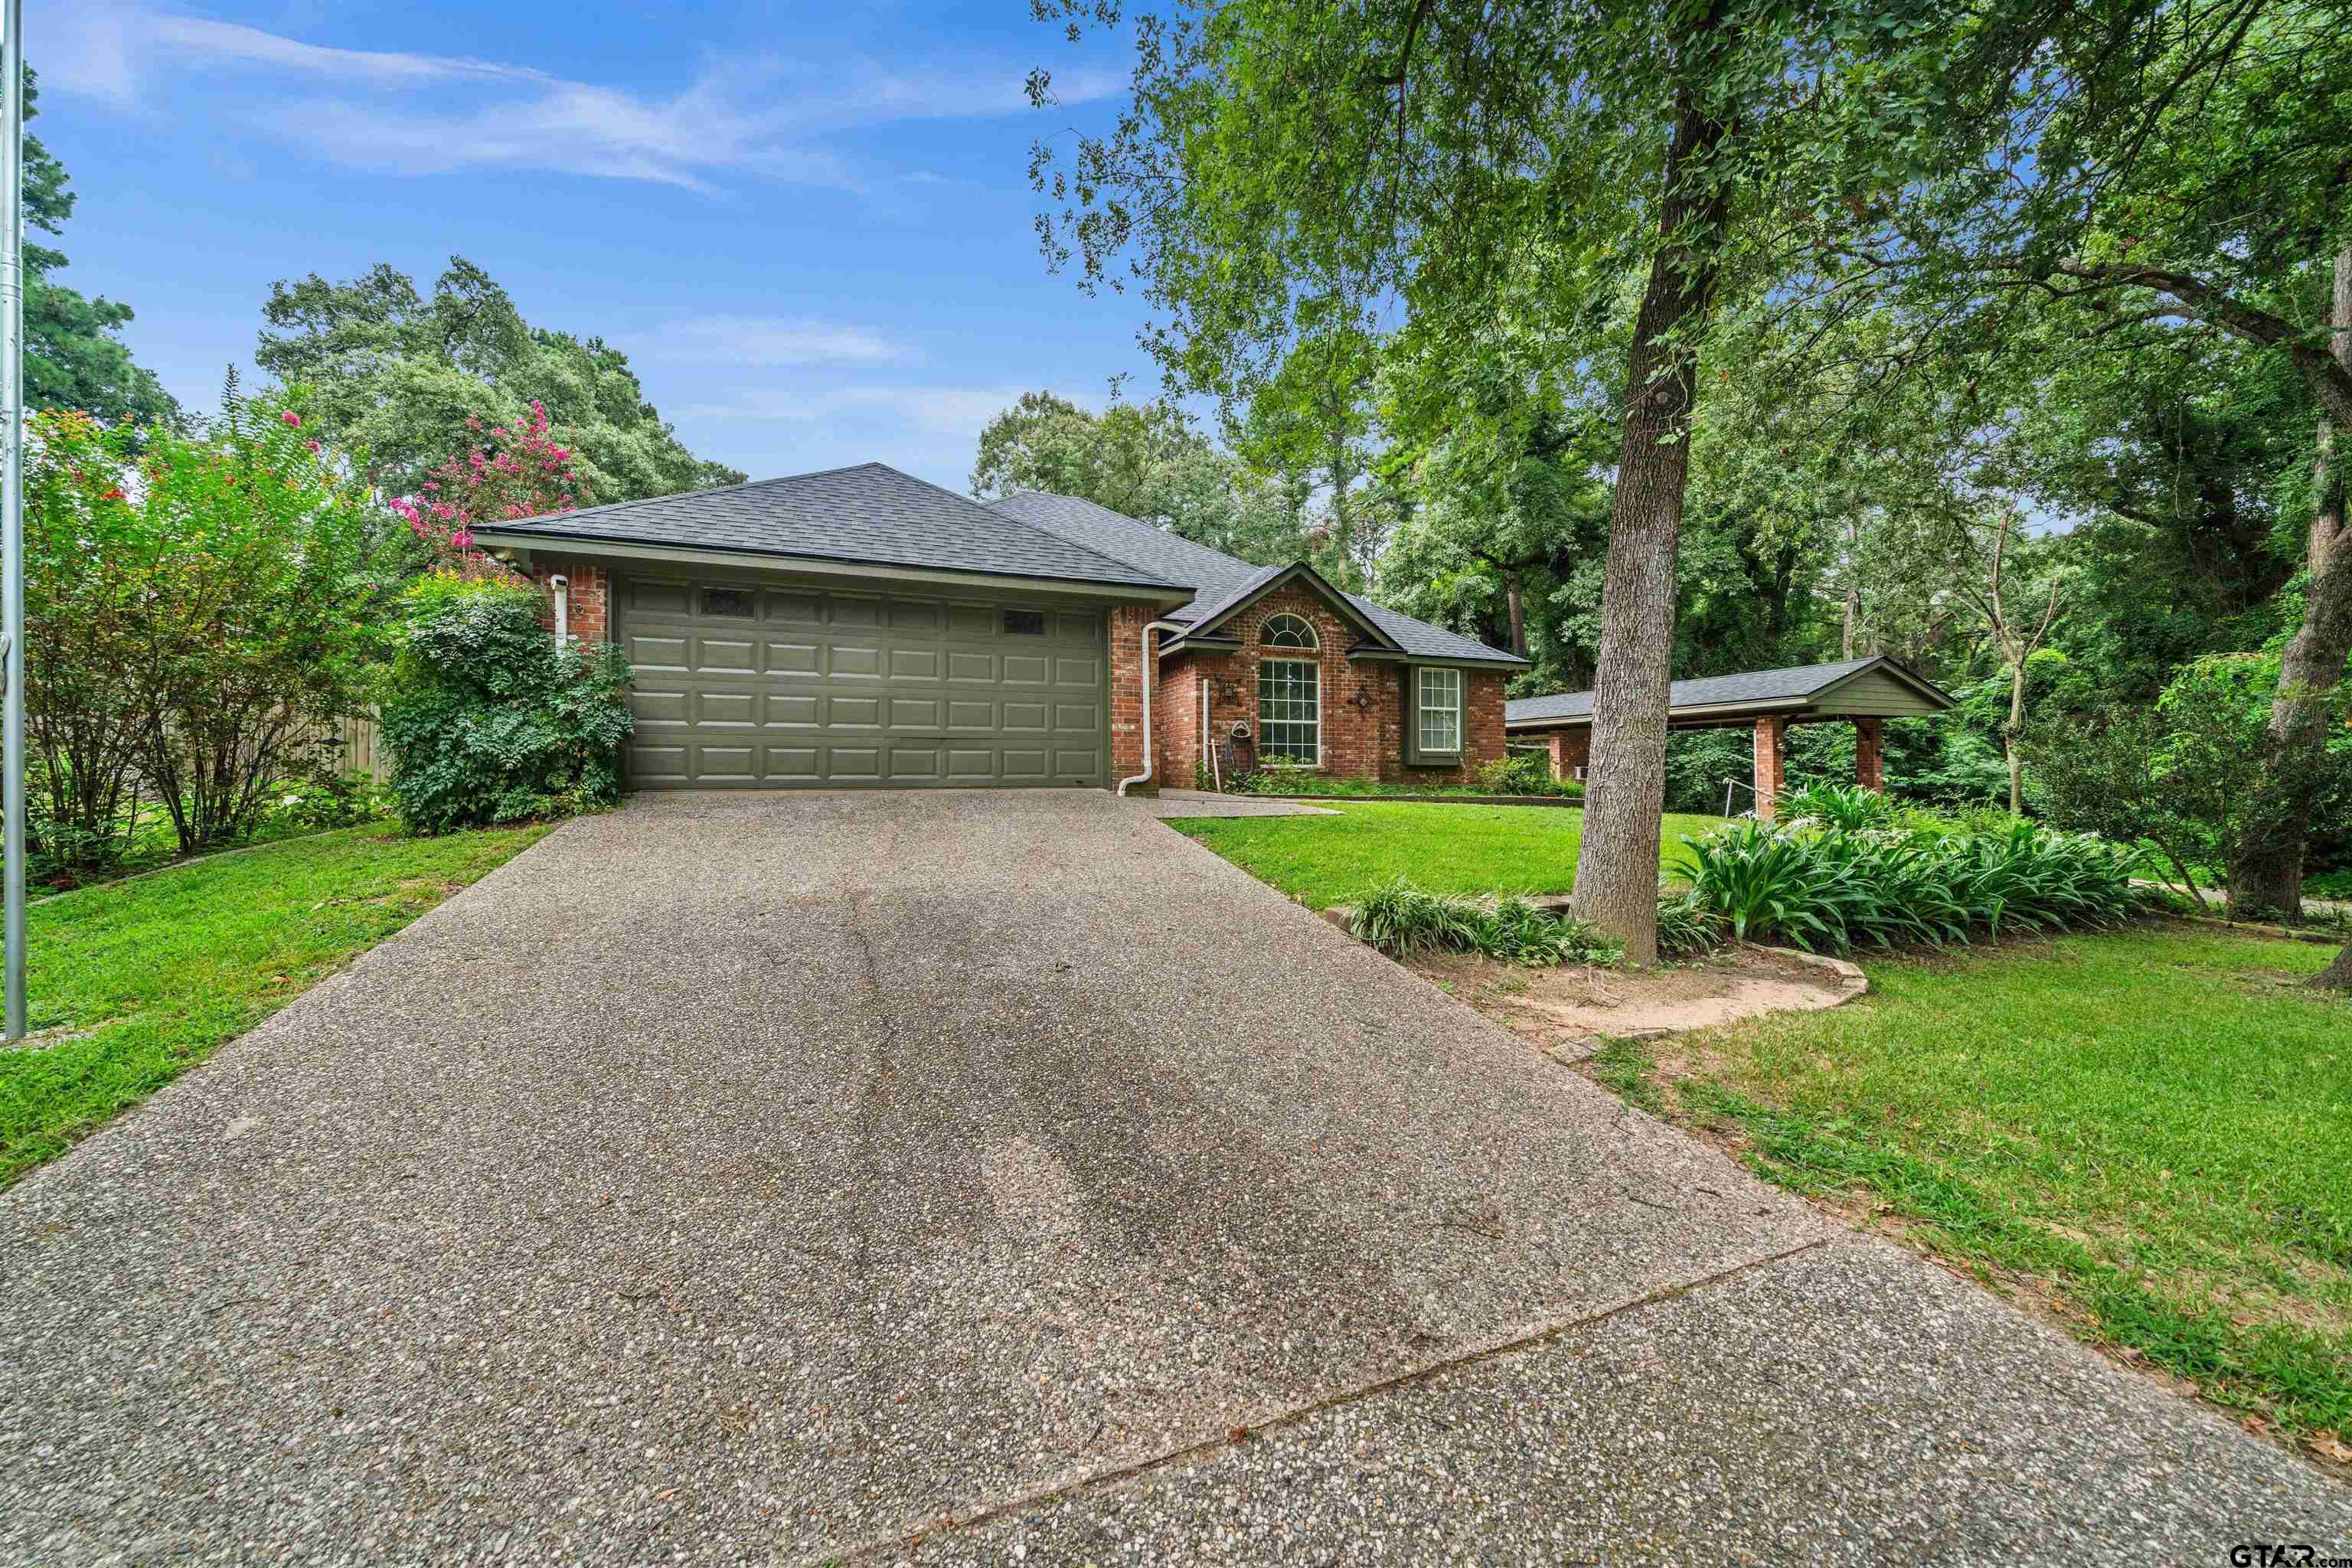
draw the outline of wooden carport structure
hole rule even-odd
[[[1675,681],[1670,689],[1668,722],[1671,730],[1751,728],[1754,737],[1756,807],[1767,818],[1784,784],[1787,728],[1798,722],[1851,722],[1856,732],[1856,782],[1872,789],[1884,787],[1884,723],[1887,718],[1931,715],[1952,708],[1951,696],[1891,657],[1876,656],[1859,659]],[[1548,744],[1555,778],[1580,777],[1590,758],[1593,693],[1588,691],[1513,700],[1506,703],[1507,740]]]

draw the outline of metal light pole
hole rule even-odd
[[[22,214],[24,92],[23,0],[5,0],[5,39],[0,39],[0,79],[5,79],[6,127],[0,153],[0,421],[5,421],[5,472],[0,474],[0,632],[1,683],[5,683],[5,721],[0,722],[0,771],[5,771],[5,786],[0,788],[0,813],[5,813],[5,1038],[14,1042],[26,1032],[26,900],[24,647],[24,458],[25,421]]]

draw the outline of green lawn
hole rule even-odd
[[[410,840],[382,824],[304,837],[54,900],[28,910],[29,1023],[36,1032],[61,1026],[84,1033],[43,1048],[0,1051],[0,1183],[16,1177],[190,1068],[341,965],[538,840],[545,826]]]
[[[1169,824],[1257,877],[1313,908],[1346,903],[1402,877],[1422,890],[1442,893],[1566,893],[1571,887],[1585,813],[1578,808],[1333,801],[1334,816],[1172,819]],[[1664,818],[1664,850],[1671,858],[1682,835],[1702,834],[1720,818],[1670,815]]]
[[[1662,1081],[1649,1047],[1621,1043],[1596,1063],[1596,1077],[1636,1102],[1731,1139],[1764,1176],[1801,1192],[1856,1199],[1866,1214],[1896,1219],[1916,1242],[2057,1313],[2083,1337],[2195,1382],[2209,1396],[2304,1435],[2323,1449],[2352,1428],[2352,1006],[2279,982],[2321,969],[2332,949],[2180,927],[2073,937],[1943,956],[1864,960],[1874,991],[1844,1009],[1755,1021],[1673,1041],[1675,1060],[1705,1064],[1691,1076]]]

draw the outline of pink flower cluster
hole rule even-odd
[[[582,488],[571,468],[572,449],[556,444],[551,436],[551,421],[541,403],[532,401],[528,425],[488,426],[498,446],[473,447],[445,461],[420,488],[419,496],[394,499],[390,506],[417,534],[439,550],[464,558],[472,549],[475,526],[484,519],[511,521],[572,510]],[[478,416],[467,416],[467,428],[480,433],[486,428]]]

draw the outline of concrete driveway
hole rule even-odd
[[[16,1563],[759,1563],[855,1559],[1382,1561],[2006,1560],[2093,1543],[2167,1561],[2221,1562],[2236,1541],[2352,1542],[2347,1489],[1894,1249],[1856,1239],[1574,1077],[1125,803],[1095,793],[663,797],[569,826],[0,1201],[0,1554]]]

